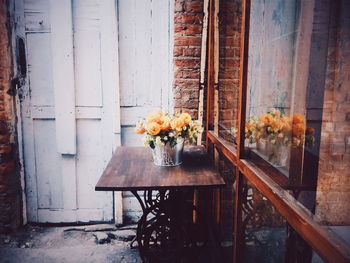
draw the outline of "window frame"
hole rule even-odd
[[[249,39],[250,15],[251,0],[242,0],[241,46],[240,59],[240,81],[239,96],[238,123],[237,146],[218,136],[218,134],[214,129],[213,117],[217,109],[212,101],[214,92],[217,91],[217,85],[213,79],[215,72],[214,63],[215,57],[210,55],[213,51],[214,41],[213,35],[214,27],[209,25],[207,59],[208,66],[207,77],[207,91],[208,99],[206,107],[207,113],[206,136],[206,145],[208,150],[214,148],[233,164],[236,170],[234,223],[234,262],[240,262],[239,253],[243,234],[241,230],[242,208],[242,191],[243,177],[261,192],[272,204],[293,228],[324,260],[331,262],[350,262],[350,247],[337,235],[325,226],[321,225],[314,220],[313,214],[297,201],[290,192],[288,185],[285,181],[287,178],[277,172],[275,168],[267,169],[261,169],[252,158],[248,160],[244,145],[245,141],[245,129],[247,98]],[[213,9],[209,9],[209,21],[213,21],[215,15]],[[214,0],[209,0],[212,8]]]

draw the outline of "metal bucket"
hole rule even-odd
[[[178,142],[174,147],[170,147],[169,143],[168,143],[164,146],[157,146],[156,145],[154,149],[152,149],[153,160],[155,165],[160,166],[176,166],[181,164],[182,162],[182,157],[184,142],[182,139],[182,142]]]

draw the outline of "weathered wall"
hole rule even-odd
[[[340,6],[332,5],[335,10],[331,16],[328,53],[327,60],[327,70],[323,114],[320,154],[318,183],[317,190],[317,205],[316,212],[318,219],[322,222],[327,224],[346,225],[350,224],[350,1],[342,0]]]
[[[13,108],[13,98],[8,93],[10,86],[12,63],[11,59],[10,40],[8,21],[8,14],[6,1],[0,1],[0,232],[7,232],[14,228],[19,226],[21,222],[21,195],[20,178],[18,170],[17,146],[15,142],[15,116]]]

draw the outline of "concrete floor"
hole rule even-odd
[[[135,235],[135,229],[133,225],[118,229],[113,225],[100,225],[72,227],[47,227],[28,225],[10,234],[0,234],[0,263],[17,263],[66,262],[85,262],[97,262],[101,263],[106,262],[141,262],[139,256],[137,248],[130,248],[130,241]]]

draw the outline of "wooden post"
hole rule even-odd
[[[248,66],[249,33],[250,17],[250,0],[242,0],[242,13],[241,34],[240,57],[240,88],[239,93],[238,126],[238,132],[237,159],[240,160],[245,158],[244,153],[245,131],[246,112],[247,96],[247,88]],[[244,233],[241,231],[242,227],[242,196],[243,174],[240,173],[238,166],[237,165],[235,174],[236,174],[235,204],[234,229],[234,240],[233,249],[234,251],[233,262],[238,263],[240,262],[240,255],[242,243],[244,239]]]
[[[203,7],[204,16],[203,19],[202,40],[201,49],[200,72],[199,94],[198,117],[198,121],[200,125],[203,125],[204,103],[204,95],[205,79],[206,57],[207,51],[208,29],[208,16],[209,0],[204,0]],[[196,208],[198,205],[198,190],[194,190],[193,197],[193,204]],[[201,145],[202,143],[202,134],[201,132],[198,136],[197,141],[197,145]],[[197,213],[194,209],[193,213],[192,218],[193,216],[193,222],[196,223],[197,221]]]
[[[215,0],[214,5],[214,25],[213,27],[214,31],[214,35],[213,39],[214,43],[214,62],[213,60],[214,80],[214,107],[213,112],[214,110],[214,132],[217,136],[219,133],[219,16],[218,18],[219,10],[219,0]],[[214,196],[213,200],[214,204],[214,215],[216,224],[220,225],[221,217],[221,189],[214,189]],[[214,158],[215,164],[218,169],[219,166],[219,153],[214,147]]]

